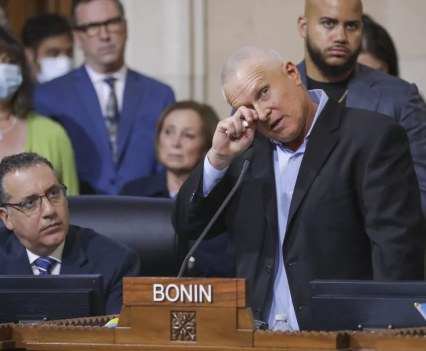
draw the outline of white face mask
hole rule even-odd
[[[18,89],[22,83],[22,75],[21,70],[19,66],[15,64],[0,63],[0,100],[7,100],[11,98]]]
[[[39,63],[40,65],[40,72],[37,78],[40,83],[46,82],[63,75],[69,72],[72,68],[72,60],[68,56],[63,55],[55,57],[47,57],[40,59]]]

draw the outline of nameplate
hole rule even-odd
[[[242,279],[212,278],[182,278],[128,277],[123,278],[123,304],[128,306],[135,305],[154,306],[158,305],[171,306],[187,306],[191,305],[199,307],[241,307],[243,308],[247,306],[246,295],[246,281]]]

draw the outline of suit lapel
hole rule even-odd
[[[127,73],[123,98],[122,110],[120,116],[118,132],[118,159],[120,160],[124,153],[127,144],[129,140],[129,138],[135,118],[139,115],[140,106],[148,103],[143,101],[144,94],[143,90],[142,77],[138,76],[134,71],[128,69]]]
[[[324,164],[328,156],[332,151],[339,139],[339,135],[341,108],[336,102],[329,100],[321,113],[318,117],[317,121],[310,134],[306,149],[298,175],[289,211],[288,226],[289,227],[300,206],[307,194],[313,181]]]
[[[371,72],[363,67],[365,66],[357,65],[353,77],[349,82],[348,89],[348,95],[346,101],[346,107],[353,107],[370,110],[374,111],[379,110],[378,105],[381,100],[381,94],[379,90],[371,88],[376,84],[377,79],[373,76],[368,73]]]
[[[75,227],[70,225],[64,247],[62,258],[60,274],[76,274],[87,261],[86,253],[83,249],[80,241],[78,236],[77,236]]]
[[[264,236],[269,236],[270,233],[278,233],[277,204],[276,190],[273,160],[272,154],[273,153],[271,140],[256,132],[255,139],[255,152],[258,157],[254,157],[250,160],[252,164],[248,171],[252,170],[252,175],[251,177],[255,183],[260,179],[265,179],[267,183],[261,186],[262,190],[258,198],[255,199],[255,204],[260,207],[258,213],[265,213],[265,225]],[[275,246],[275,236],[272,236],[272,241],[268,241],[271,245]],[[263,244],[266,244],[265,237],[262,240]],[[264,157],[264,155],[270,155],[270,157]],[[253,206],[253,204],[247,204],[247,206]]]
[[[81,66],[75,73],[74,88],[79,97],[79,101],[81,101],[81,107],[76,107],[81,109],[81,116],[79,117],[82,121],[82,125],[84,126],[87,133],[97,136],[91,140],[98,145],[99,150],[110,150],[109,140],[101,108],[97,94],[84,66]]]

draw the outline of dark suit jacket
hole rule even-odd
[[[135,179],[125,184],[120,192],[120,195],[140,196],[153,197],[166,198],[170,198],[169,193],[167,186],[166,173],[164,169],[158,173],[151,176]]]
[[[411,152],[419,184],[422,201],[423,213],[426,219],[426,107],[425,103],[421,97],[415,84],[411,84],[399,78],[386,74],[363,65],[357,64],[353,76],[350,80],[348,86],[348,93],[346,99],[346,106],[374,111],[390,116],[405,129],[409,140]],[[307,79],[305,63],[303,61],[297,65],[300,72],[305,87],[307,87]]]
[[[106,308],[105,309],[107,314],[116,314],[120,313],[122,302],[122,278],[125,276],[138,276],[140,267],[138,256],[134,251],[108,238],[98,234],[90,229],[70,225],[64,247],[61,265],[60,274],[102,274],[105,293]],[[7,239],[0,247],[0,274],[33,274],[25,248],[13,233]]]
[[[375,279],[379,280],[422,279],[425,247],[425,229],[421,211],[420,196],[404,130],[389,118],[367,111],[343,108],[330,99],[319,116],[311,133],[298,175],[290,208],[286,234],[282,251],[293,302],[300,328],[311,329],[310,281],[314,279]],[[253,144],[253,154],[250,165],[240,187],[211,231],[211,236],[227,230],[232,238],[236,253],[238,277],[248,278],[249,300],[256,319],[267,320],[267,312],[271,302],[278,231],[276,192],[272,156],[272,142],[258,133]],[[224,176],[207,197],[203,198],[202,187],[203,164],[198,166],[180,190],[173,216],[173,223],[179,235],[193,238],[206,225],[229,192],[239,175],[245,157],[245,152],[233,161]]]
[[[159,166],[155,154],[155,131],[157,119],[162,111],[174,101],[174,94],[171,88],[164,84],[129,69],[127,75],[125,86],[122,110],[120,116],[118,128],[118,165],[114,164],[110,148],[109,139],[102,112],[96,92],[84,66],[82,66],[61,77],[37,86],[35,92],[35,108],[39,113],[53,118],[63,125],[69,135],[74,148],[79,178],[82,184],[82,193],[117,194],[125,183],[136,178],[153,174],[157,172]]]

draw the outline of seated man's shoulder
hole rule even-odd
[[[110,253],[126,255],[136,255],[134,250],[117,241],[112,239],[97,232],[92,229],[78,226],[70,225],[70,229],[75,231],[76,238],[80,241],[81,245],[88,251],[100,252],[102,255]]]
[[[4,226],[0,222],[0,262],[3,262],[3,260],[7,260],[9,256],[17,255],[16,254],[15,249],[17,247],[15,237],[11,231],[10,231]]]
[[[103,275],[105,286],[117,285],[121,285],[121,278],[124,276],[138,276],[140,272],[140,259],[136,252],[132,249],[108,237],[102,235],[91,229],[87,228],[70,225],[70,228],[64,250],[73,251],[74,257],[84,258],[84,267],[74,268],[77,271],[74,273],[94,273]]]

